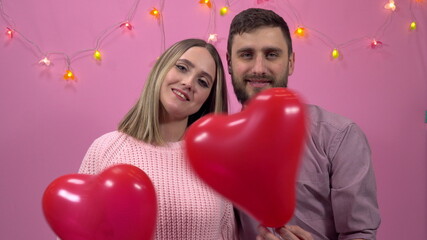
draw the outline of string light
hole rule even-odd
[[[412,22],[411,22],[410,26],[410,30],[416,30],[417,25],[415,21],[414,21]]]
[[[199,3],[202,4],[203,4],[209,7],[210,9],[212,6],[212,4],[210,0],[200,0]]]
[[[377,39],[373,39],[370,45],[372,49],[374,49],[382,46],[383,43],[380,41],[375,40]]]
[[[227,14],[229,10],[229,8],[225,6],[221,8],[220,11],[220,15],[223,16]]]
[[[388,0],[390,1],[386,4],[385,4],[384,8],[388,10],[394,11],[396,10],[396,6],[394,0]]]
[[[126,23],[122,23],[120,26],[121,28],[125,28],[129,30],[132,30],[133,28],[133,26],[128,22],[124,22]]]
[[[101,56],[101,52],[98,50],[96,50],[93,55],[94,58],[99,61],[102,59]]]
[[[68,70],[70,69],[66,70],[66,72],[63,77],[65,80],[74,80],[75,78],[75,77],[74,73],[70,70]]]
[[[294,33],[297,37],[301,38],[306,36],[306,29],[303,27],[298,27],[294,32]]]
[[[74,80],[76,75],[70,70],[70,66],[73,61],[77,59],[83,54],[87,54],[87,52],[93,52],[93,57],[100,62],[102,59],[102,53],[98,50],[101,46],[102,42],[113,31],[119,28],[127,30],[133,30],[133,26],[130,22],[133,17],[140,0],[135,0],[134,4],[125,20],[109,28],[104,30],[102,34],[97,38],[95,47],[90,49],[79,51],[70,56],[62,52],[45,52],[34,42],[25,36],[20,31],[16,30],[12,19],[4,12],[4,8],[2,6],[2,0],[0,0],[0,14],[9,26],[6,29],[6,35],[10,38],[18,37],[31,46],[42,56],[44,56],[38,63],[49,67],[52,64],[48,57],[50,55],[62,55],[67,61],[68,67],[66,72],[63,77],[67,80]],[[295,37],[307,37],[307,29],[321,40],[330,47],[336,46],[331,53],[331,57],[334,59],[342,58],[340,50],[363,39],[366,40],[366,37],[351,40],[343,44],[337,44],[325,34],[315,29],[305,26],[303,27],[299,26],[294,32]],[[292,5],[289,0],[284,1],[277,1],[277,4],[288,4],[287,9],[291,11],[290,16],[296,18],[295,22],[303,23],[303,22],[295,8]],[[164,51],[164,38],[163,17],[157,8],[153,8],[149,13],[157,19],[158,19],[161,27],[163,49]],[[211,11],[209,22],[209,27],[207,32],[216,32],[215,21],[215,11]],[[386,21],[377,31],[376,36],[380,36],[384,34],[386,26],[390,24],[392,15],[386,20]],[[397,7],[394,0],[389,0],[384,6],[384,8],[391,11],[395,11]],[[413,19],[409,26],[410,30],[416,30],[417,26],[415,15],[412,11],[412,3],[410,9]],[[230,3],[226,1],[225,6],[220,9],[220,16],[228,15]],[[369,45],[373,49],[383,46],[383,42],[373,39]],[[215,3],[211,0],[200,0],[199,3],[215,9]],[[218,41],[218,37],[217,34],[210,34],[207,41],[213,43]],[[424,3],[426,0],[411,0],[411,2]],[[160,0],[160,5],[159,9],[163,10],[163,0]],[[269,0],[264,0],[262,1],[266,2]]]
[[[339,58],[340,56],[340,51],[339,53],[338,49],[334,48],[331,53],[332,58],[335,59]]]
[[[6,34],[10,37],[8,38],[13,38],[14,34],[14,32],[11,28],[7,27],[6,30]]]
[[[154,16],[157,20],[158,19],[160,18],[160,13],[158,9],[154,8],[150,11],[150,15]]]
[[[51,62],[47,57],[45,57],[39,61],[39,64],[44,64],[46,66],[50,66]]]
[[[103,30],[101,34],[97,37],[96,42],[96,47],[78,51],[71,55],[71,56],[63,52],[47,52],[43,51],[41,47],[36,43],[19,31],[15,30],[15,25],[13,20],[4,10],[3,4],[3,0],[0,0],[0,15],[6,22],[10,26],[6,28],[6,34],[10,38],[14,37],[19,36],[20,40],[26,44],[34,48],[35,52],[39,54],[41,60],[38,61],[39,64],[46,66],[52,65],[52,63],[48,56],[53,55],[60,55],[66,60],[67,64],[67,70],[63,76],[64,80],[74,80],[75,76],[70,67],[73,61],[80,59],[81,54],[87,55],[88,52],[93,52],[93,57],[97,60],[101,60],[101,54],[98,49],[101,47],[103,41],[114,31],[120,28],[131,30],[134,28],[130,23],[133,18],[137,8],[140,0],[134,0],[133,5],[124,21],[122,21],[107,28]],[[17,32],[20,35],[16,35]]]
[[[208,40],[208,42],[217,42],[217,34],[210,34]]]

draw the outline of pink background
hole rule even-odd
[[[213,32],[219,34],[216,44],[225,61],[226,39],[230,21],[236,13],[249,7],[273,8],[287,20],[292,30],[299,24],[303,23],[321,33],[312,32],[307,39],[293,39],[296,56],[296,70],[290,81],[290,88],[300,92],[308,103],[313,103],[353,119],[365,131],[373,151],[373,160],[376,173],[382,222],[377,239],[427,239],[427,125],[424,121],[427,108],[427,1],[419,5],[413,0],[411,12],[410,1],[396,1],[398,9],[393,13],[384,9],[385,0],[335,1],[295,0],[233,1],[229,15],[219,16],[218,9],[227,1],[215,1],[216,9],[212,17],[209,9],[198,4],[198,0],[165,1],[163,9],[165,40],[166,47],[179,40],[191,37],[207,39],[208,33]],[[77,77],[75,82],[62,80],[66,65],[64,58],[58,55],[52,56],[53,65],[47,68],[37,63],[43,57],[18,33],[11,41],[2,33],[0,39],[0,150],[1,156],[0,179],[0,239],[14,240],[35,239],[54,239],[54,235],[45,221],[41,209],[41,198],[44,190],[51,181],[62,175],[76,172],[87,149],[93,140],[102,134],[114,130],[118,122],[137,99],[149,69],[162,50],[160,24],[148,13],[154,6],[160,7],[161,1],[140,1],[132,22],[135,28],[132,32],[115,31],[102,41],[103,61],[97,64],[90,53],[81,55],[70,64]],[[71,55],[82,50],[93,48],[96,40],[104,30],[124,20],[134,4],[133,0],[88,1],[84,0],[3,0],[4,11],[14,20],[16,29],[45,52],[64,52]],[[331,60],[329,56],[332,45],[320,35],[325,35],[337,44],[343,44],[341,60]],[[376,36],[383,44],[383,48],[371,49],[368,38]],[[409,32],[408,26],[414,14],[418,21],[418,30]],[[231,106],[234,112],[240,109],[230,88]],[[0,29],[4,29],[9,25],[0,17]],[[391,14],[390,24],[383,25]]]

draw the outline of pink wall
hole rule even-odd
[[[228,16],[220,16],[216,11],[210,23],[210,11],[194,1],[164,1],[164,26],[166,46],[187,37],[206,38],[210,31],[218,33],[219,40],[216,44],[221,54],[225,55],[227,31],[232,17],[241,10],[254,6],[273,8],[288,20],[292,29],[301,22],[325,35],[338,44],[351,43],[342,49],[343,59],[330,61],[328,41],[313,33],[306,39],[295,39],[296,69],[290,80],[290,87],[302,93],[306,100],[353,119],[364,129],[371,144],[378,185],[378,193],[382,219],[378,239],[427,239],[427,125],[424,121],[427,104],[427,9],[426,2],[418,4],[413,0],[412,12],[418,21],[418,30],[411,32],[407,28],[411,20],[410,1],[395,1],[398,7],[379,39],[385,44],[379,49],[369,49],[369,40],[360,40],[359,37],[373,37],[391,13],[383,8],[386,1],[361,0],[355,4],[351,1],[273,0],[233,1]],[[0,40],[0,148],[2,165],[0,169],[0,239],[16,240],[33,239],[53,239],[53,234],[42,216],[41,199],[44,189],[54,178],[76,171],[90,143],[101,134],[114,130],[118,122],[138,97],[148,71],[161,51],[161,32],[158,24],[147,12],[154,6],[159,6],[162,1],[140,1],[133,20],[135,30],[131,33],[113,32],[102,43],[103,60],[99,64],[88,54],[80,57],[71,64],[78,79],[75,83],[61,80],[66,67],[63,57],[57,56],[52,57],[53,65],[48,68],[39,65],[40,54],[18,34],[11,41],[2,33]],[[45,51],[73,53],[93,47],[97,38],[103,30],[125,19],[134,2],[130,0],[113,1],[57,0],[22,1],[2,0],[5,12],[14,20],[15,28]],[[0,17],[0,30],[8,26],[5,19]],[[232,110],[237,111],[240,107],[232,97]],[[217,8],[227,1],[215,1]],[[294,7],[294,11],[288,6],[289,1]]]

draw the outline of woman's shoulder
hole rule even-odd
[[[99,137],[95,139],[91,146],[91,148],[103,149],[107,149],[112,147],[113,146],[121,145],[126,142],[126,141],[129,137],[129,136],[122,132],[116,131],[111,131],[113,132],[106,133]]]
[[[125,134],[125,133],[117,131],[114,131],[106,133],[95,139],[94,143],[102,143],[111,142],[115,142],[121,139],[124,140],[129,136]]]

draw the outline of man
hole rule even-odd
[[[258,233],[257,239],[279,239],[278,233],[284,239],[375,239],[377,229],[380,223],[380,219],[376,195],[376,184],[370,154],[370,149],[365,136],[358,126],[348,119],[326,111],[319,107],[312,105],[308,105],[307,110],[309,130],[296,188],[297,194],[297,204],[294,216],[287,225],[280,228],[274,234],[261,225],[257,230],[258,223],[243,213],[239,213],[242,226],[241,239],[254,239]],[[248,9],[235,16],[230,27],[227,50],[228,70],[232,77],[232,82],[236,96],[243,106],[257,93],[265,89],[273,87],[287,87],[287,80],[294,70],[295,55],[292,50],[292,44],[288,27],[283,19],[272,11],[263,9]]]

